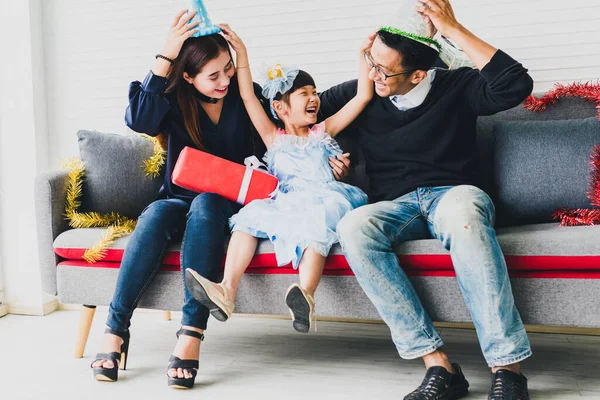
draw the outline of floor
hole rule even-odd
[[[118,383],[95,382],[89,367],[100,341],[107,310],[98,308],[84,357],[76,360],[72,355],[78,316],[78,311],[58,311],[44,317],[10,315],[0,318],[0,399],[7,399],[163,399],[167,398],[224,399],[328,399],[399,400],[418,385],[424,374],[424,369],[420,361],[404,361],[398,357],[385,325],[329,322],[318,322],[318,333],[303,334],[295,333],[289,320],[240,317],[235,317],[226,323],[211,322],[206,340],[202,344],[201,369],[196,380],[196,387],[190,391],[179,391],[167,388],[165,372],[166,362],[175,342],[175,331],[179,328],[178,313],[173,313],[173,321],[164,321],[161,313],[141,310],[135,314],[132,324],[132,340],[127,371],[120,371]],[[600,337],[548,334],[530,334],[534,356],[524,364],[524,372],[530,380],[531,399],[600,399]],[[486,399],[489,382],[489,373],[480,352],[474,331],[444,328],[440,333],[453,360],[460,363],[471,385],[470,399]]]

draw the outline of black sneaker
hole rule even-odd
[[[449,373],[444,367],[437,366],[429,368],[421,384],[416,390],[404,397],[404,400],[454,400],[462,398],[468,394],[469,384],[465,378],[458,364],[453,363],[452,366],[456,372],[453,374]]]
[[[530,399],[527,387],[527,380],[525,376],[519,373],[518,374],[509,370],[499,370],[492,374],[492,383],[488,397],[488,400],[530,400]]]

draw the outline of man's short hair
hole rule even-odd
[[[387,46],[398,52],[401,57],[402,68],[407,71],[411,71],[422,70],[427,71],[435,65],[439,56],[438,52],[432,48],[426,45],[409,38],[396,34],[391,33],[384,30],[378,30],[377,35],[382,42]]]

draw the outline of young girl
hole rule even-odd
[[[253,201],[231,218],[230,223],[233,232],[227,253],[224,277],[221,283],[214,283],[191,269],[186,269],[186,285],[194,297],[209,309],[214,317],[221,321],[227,320],[234,308],[234,301],[240,280],[255,253],[258,238],[268,238],[274,243],[278,266],[291,263],[295,269],[299,267],[300,285],[294,284],[287,291],[285,300],[292,314],[294,328],[300,332],[309,332],[314,311],[314,294],[322,274],[327,254],[337,239],[335,228],[338,221],[349,211],[367,203],[367,195],[358,188],[335,180],[328,163],[329,157],[342,155],[342,151],[333,137],[353,121],[369,102],[373,94],[373,84],[368,78],[368,70],[363,54],[371,45],[375,35],[370,36],[361,49],[358,94],[337,113],[321,123],[316,124],[320,103],[313,78],[304,71],[284,69],[279,63],[268,71],[268,78],[263,86],[263,96],[269,100],[272,114],[280,128],[270,119],[254,92],[246,48],[241,39],[226,25],[219,25],[225,37],[236,53],[240,93],[250,118],[268,149],[265,158],[269,171],[279,179],[279,188],[275,198]]]

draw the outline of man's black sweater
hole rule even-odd
[[[437,69],[428,95],[420,106],[404,111],[398,110],[388,97],[382,98],[376,95],[346,133],[354,136],[366,159],[366,169],[370,182],[370,201],[392,200],[420,187],[471,184],[477,184],[476,120],[478,115],[490,115],[514,107],[523,101],[532,91],[533,81],[523,66],[499,49],[489,62],[481,71],[469,68],[450,70]],[[352,80],[331,88],[321,94],[320,118],[324,119],[341,109],[357,93],[357,80]]]

